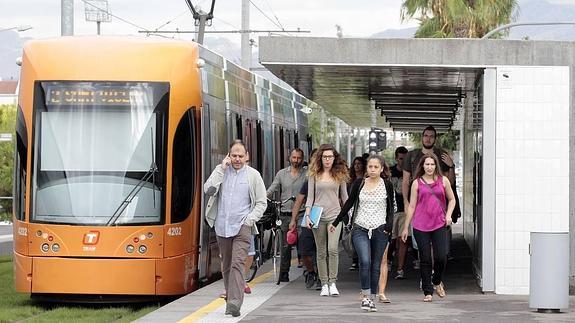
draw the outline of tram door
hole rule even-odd
[[[283,127],[278,126],[274,125],[274,135],[275,165],[274,174],[285,166],[286,158],[284,148],[284,131]]]
[[[228,124],[226,120],[226,110],[224,102],[206,94],[204,98],[204,105],[202,109],[202,132],[201,136],[202,140],[202,173],[203,178],[202,183],[206,181],[215,167],[220,164],[227,154],[228,130]],[[201,222],[200,241],[201,252],[200,250],[199,273],[202,284],[208,283],[220,277],[213,273],[220,272],[220,264],[219,251],[215,231],[205,224],[204,219]],[[204,206],[208,199],[202,193]],[[205,217],[202,211],[202,217]]]
[[[250,166],[256,169],[261,172],[260,167],[261,169],[261,165],[258,159],[258,150],[256,130],[256,126],[254,120],[246,119],[244,123],[243,132],[243,140],[247,147],[249,156],[249,160],[248,162]]]
[[[258,120],[257,122],[256,120],[256,136],[255,143],[257,147],[255,158],[256,158],[256,163],[258,167],[257,169],[260,173],[260,174],[264,175],[264,166],[263,168],[264,160],[263,156],[264,146],[264,139],[262,127],[262,122]]]

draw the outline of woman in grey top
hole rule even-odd
[[[317,252],[317,262],[319,275],[322,285],[321,296],[338,296],[339,292],[335,284],[338,273],[338,244],[342,226],[338,225],[333,232],[328,231],[328,227],[338,215],[342,205],[348,198],[346,184],[349,179],[348,168],[346,163],[331,144],[323,144],[318,148],[317,156],[310,165],[309,173],[308,194],[305,213],[307,227],[313,228],[309,216],[312,205],[324,207],[317,229],[313,229]]]

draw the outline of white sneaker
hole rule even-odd
[[[377,309],[374,303],[371,299],[367,300],[369,301],[369,310],[367,311],[372,312],[377,312]]]
[[[320,296],[329,296],[330,294],[330,289],[327,284],[323,284],[321,289]]]
[[[371,310],[370,309],[370,302],[369,298],[365,297],[364,297],[361,302],[361,309],[367,311]]]
[[[339,296],[339,292],[335,284],[336,283],[331,283],[331,285],[329,287],[329,295],[332,296]],[[323,292],[323,289],[322,290]]]

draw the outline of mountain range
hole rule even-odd
[[[518,0],[519,9],[516,22],[575,22],[575,4],[563,4],[551,3],[545,0]],[[17,79],[19,74],[19,68],[15,63],[17,57],[21,56],[22,45],[29,38],[20,38],[18,33],[14,31],[2,31],[0,35],[0,80]],[[561,41],[575,41],[575,26],[522,26],[512,28],[507,39],[556,40]],[[226,57],[231,61],[239,64],[240,58],[240,49],[236,44],[225,38],[205,37],[205,46]],[[390,29],[373,34],[370,38],[412,38],[417,28],[407,28],[405,29]],[[257,66],[257,48],[254,52],[253,66]]]

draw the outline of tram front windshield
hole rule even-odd
[[[34,112],[34,152],[33,161],[31,222],[85,225],[119,225],[158,224],[162,222],[163,178],[164,123],[169,90],[168,83],[134,82],[39,82],[35,89]]]

